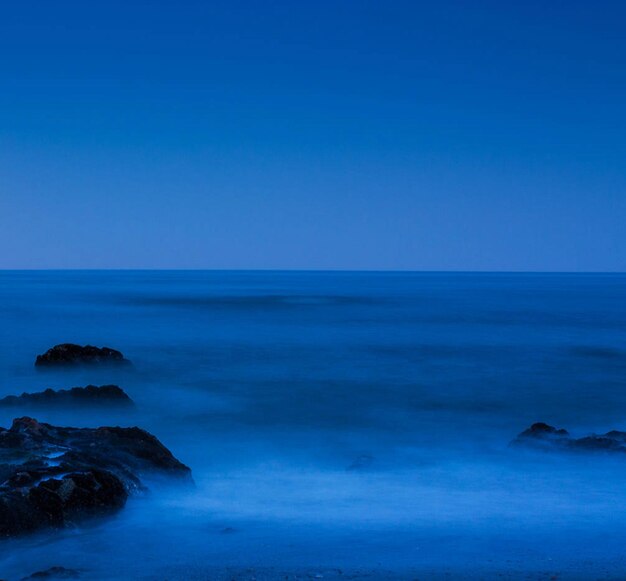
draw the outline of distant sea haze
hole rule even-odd
[[[617,508],[625,503],[626,459],[603,456],[537,454],[509,448],[509,441],[535,421],[543,421],[579,435],[626,427],[626,275],[355,272],[104,271],[4,272],[0,272],[0,396],[92,385],[119,384],[135,403],[133,409],[37,409],[37,419],[67,426],[138,425],[155,434],[193,472],[196,488],[184,491],[161,490],[130,500],[125,511],[105,521],[0,543],[0,575],[12,580],[57,564],[82,570],[86,579],[173,579],[242,578],[251,566],[258,580],[296,573],[340,579],[338,570],[372,578],[493,578],[499,574],[591,579],[600,571],[615,579],[626,576],[623,554],[626,518]],[[36,371],[34,356],[63,341],[120,349],[134,364],[130,368]],[[0,426],[9,426],[16,410],[0,408]]]

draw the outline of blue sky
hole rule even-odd
[[[33,2],[5,2],[0,9],[0,257],[0,268],[253,268],[625,271],[626,265],[626,5],[621,2],[299,1]]]

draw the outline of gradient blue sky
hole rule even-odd
[[[0,268],[312,268],[457,270],[626,270],[626,2],[556,1],[292,1],[18,1],[1,3],[0,25]]]

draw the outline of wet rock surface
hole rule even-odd
[[[19,396],[10,395],[0,399],[0,407],[22,407],[37,408],[59,406],[86,406],[111,405],[129,407],[134,407],[132,400],[119,386],[113,385],[96,386],[89,385],[85,387],[76,387],[65,390],[59,390],[47,389],[41,392],[31,393],[24,393]]]
[[[177,460],[157,438],[140,428],[103,427],[99,428],[76,428],[56,427],[28,417],[14,419],[11,429],[0,428],[0,537],[8,537],[49,527],[60,528],[88,517],[106,515],[122,508],[130,494],[144,489],[141,476],[151,473],[160,474],[186,482],[191,482],[191,470]]]
[[[559,429],[544,423],[537,423],[521,433],[510,444],[514,446],[520,446],[551,451],[626,453],[626,432],[613,430],[601,435],[593,434],[580,438],[573,438],[565,429]]]
[[[35,366],[40,368],[49,367],[64,367],[69,366],[96,365],[103,366],[107,365],[122,366],[132,365],[130,361],[124,357],[120,351],[107,347],[100,348],[90,345],[82,346],[70,343],[65,343],[56,345],[43,354],[36,357]]]

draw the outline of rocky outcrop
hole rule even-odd
[[[164,475],[185,482],[191,482],[191,470],[179,461],[154,436],[139,428],[104,427],[100,428],[74,428],[56,427],[27,417],[14,420],[10,429],[0,428],[0,536],[12,536],[47,527],[60,528],[88,517],[111,513],[123,507],[129,494],[145,489],[142,478],[149,473]]]
[[[573,438],[565,429],[559,429],[544,423],[537,423],[521,433],[510,444],[514,446],[521,446],[550,451],[583,452],[597,452],[626,453],[626,432],[616,431],[614,430],[601,435],[593,434],[580,438]]]
[[[119,386],[113,385],[95,386],[89,385],[85,387],[76,387],[65,390],[59,390],[47,389],[41,392],[25,393],[19,396],[10,395],[0,399],[0,407],[22,407],[35,408],[63,406],[95,406],[108,405],[130,407],[134,407],[132,400]]]
[[[69,343],[65,343],[54,346],[43,354],[36,357],[35,366],[40,368],[49,367],[55,367],[78,366],[87,365],[91,366],[96,365],[102,366],[106,365],[123,366],[130,365],[130,361],[124,357],[120,351],[106,347],[101,348],[89,345],[83,346]]]
[[[61,405],[110,405],[133,406],[132,400],[119,386],[113,385],[96,386],[89,385],[85,387],[76,387],[65,390],[59,390],[47,389],[41,392],[25,393],[19,396],[10,395],[0,399],[0,407],[26,406],[31,407],[47,407]]]

